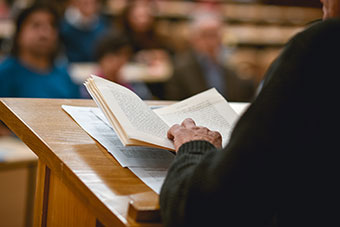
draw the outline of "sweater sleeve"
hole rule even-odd
[[[275,168],[276,162],[273,157],[268,151],[271,144],[266,145],[262,144],[254,144],[252,138],[250,141],[243,143],[235,143],[229,144],[227,148],[223,150],[218,150],[210,143],[203,141],[192,141],[181,146],[172,165],[169,170],[167,177],[163,185],[160,196],[160,201],[163,223],[167,226],[219,226],[220,223],[224,223],[224,226],[260,226],[266,224],[273,215],[273,194],[275,185],[275,175],[277,172]],[[252,146],[257,146],[259,152],[253,152]],[[239,130],[244,131],[241,127]]]
[[[160,204],[163,223],[167,226],[219,226],[221,222],[226,226],[263,226],[269,222],[275,211],[275,194],[279,177],[278,169],[285,160],[279,157],[286,150],[289,143],[283,145],[282,138],[289,132],[290,128],[286,122],[290,122],[293,117],[293,113],[284,110],[294,108],[292,101],[295,92],[286,89],[293,82],[286,76],[282,77],[277,76],[262,90],[258,97],[238,122],[234,129],[227,147],[219,151],[206,141],[192,141],[181,146],[172,165],[169,170],[160,194]],[[275,70],[295,78],[287,67],[284,71],[279,69]],[[290,53],[286,53],[292,62],[296,60]],[[279,148],[276,144],[282,144]]]
[[[166,209],[162,209],[163,213],[162,214],[163,220],[166,225],[173,226],[181,226],[181,224],[185,218],[184,216],[185,212],[186,206],[185,198],[187,197],[189,182],[187,176],[191,175],[194,170],[196,165],[204,158],[204,156],[210,153],[214,153],[217,151],[215,147],[208,142],[204,141],[193,141],[185,144],[181,146],[176,156],[176,160],[169,169],[169,173],[162,188],[161,195],[161,203],[161,207],[166,207]],[[171,218],[175,216],[178,218]],[[178,201],[182,201],[179,204]]]

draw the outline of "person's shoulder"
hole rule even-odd
[[[322,21],[318,21],[308,26],[301,32],[296,35],[293,39],[294,41],[301,40],[311,39],[316,40],[334,37],[335,36],[340,36],[340,18],[332,18],[334,19],[329,19]]]
[[[0,67],[8,67],[15,66],[17,64],[17,60],[13,57],[9,56],[0,61]]]
[[[321,20],[311,24],[311,25],[307,28],[311,30],[326,29],[335,29],[340,27],[340,18],[330,18],[332,19]]]
[[[2,76],[6,75],[6,73],[17,69],[18,67],[17,68],[18,64],[18,61],[13,57],[7,57],[1,61],[0,64],[0,76]]]

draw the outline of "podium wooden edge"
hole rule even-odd
[[[34,204],[34,209],[33,226],[43,226],[44,220],[44,210],[46,206],[44,204],[45,189],[48,189],[48,175],[47,178],[40,176],[46,174],[46,168],[53,171],[55,175],[63,179],[63,182],[69,187],[79,192],[76,196],[81,200],[86,198],[85,203],[96,205],[101,204],[96,209],[92,209],[92,211],[100,221],[102,221],[105,226],[129,226],[129,223],[127,223],[118,216],[111,216],[112,210],[110,210],[101,202],[96,203],[96,196],[86,188],[79,187],[79,178],[66,166],[61,164],[61,160],[56,155],[51,155],[52,151],[48,144],[41,140],[40,136],[36,132],[32,131],[29,125],[22,121],[21,117],[12,111],[9,103],[16,100],[31,100],[28,98],[0,98],[0,121],[3,121],[8,128],[12,131],[39,157],[38,162],[37,185],[35,193],[36,204]],[[65,104],[70,104],[66,101],[72,102],[72,99],[68,100],[65,99]],[[43,187],[39,189],[39,184],[44,185]],[[39,162],[41,162],[41,166],[39,168]],[[36,100],[43,100],[41,99],[33,99]],[[38,178],[42,178],[39,181]],[[85,197],[89,195],[91,197]]]
[[[131,199],[129,204],[128,211],[128,216],[133,220],[137,222],[160,222],[161,220],[160,210],[159,203],[159,195],[154,192],[150,192],[140,193],[133,195],[130,196]]]
[[[30,149],[39,156],[37,177],[40,178],[40,184],[45,184],[45,177],[41,178],[46,168],[53,170],[56,176],[63,178],[68,187],[75,189],[80,193],[76,195],[81,199],[83,199],[85,194],[90,196],[85,202],[93,204],[95,194],[83,192],[89,189],[79,188],[77,183],[79,180],[67,166],[60,165],[61,162],[57,156],[49,155],[52,151],[48,144],[41,140],[38,134],[31,130],[30,126],[23,122],[20,116],[13,112],[8,104],[8,103],[17,99],[12,98],[0,98],[0,118],[22,141],[28,145]],[[142,225],[151,226],[162,226],[160,220],[159,195],[153,191],[151,191],[135,194],[128,196],[130,201],[128,205],[127,214],[128,222],[123,221],[119,216],[112,217],[108,213],[113,212],[101,204],[98,209],[92,210],[103,224],[109,226],[113,223],[119,226],[138,226]],[[34,225],[41,225],[44,221],[44,214],[43,209],[47,206],[43,204],[43,200],[45,187],[40,189],[40,191],[35,191],[36,199],[40,199],[35,205],[34,209],[35,211],[39,210],[41,212],[35,212],[34,219]],[[149,105],[168,105],[175,102],[171,101],[145,101]]]

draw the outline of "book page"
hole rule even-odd
[[[111,124],[120,136],[124,133],[127,138],[131,140],[135,140],[157,145],[169,149],[174,149],[173,144],[166,136],[169,128],[167,124],[148,107],[137,95],[127,88],[112,82],[96,76],[92,76],[92,82],[91,82],[85,86],[92,92],[90,92],[94,99],[99,97],[99,103],[104,112],[109,119]]]
[[[175,156],[169,151],[156,148],[144,147],[135,147],[133,146],[125,147],[121,142],[100,109],[96,107],[80,107],[63,105],[62,107],[77,123],[81,127],[94,139],[107,149],[123,167],[137,167],[160,168],[168,168],[173,160]]]
[[[183,120],[187,118],[191,118],[195,121],[197,126],[203,126],[209,128],[210,130],[217,131],[222,135],[222,143],[224,148],[229,140],[230,134],[234,124],[238,118],[237,114],[232,108],[226,100],[216,91],[217,90],[213,88],[198,94],[180,102],[172,105],[154,110],[155,113],[167,123],[170,127],[175,124],[181,124]]]

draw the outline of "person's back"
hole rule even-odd
[[[290,74],[288,67],[295,68],[295,73],[286,78],[292,81],[291,86],[286,88],[286,92],[295,94],[290,102],[295,105],[290,109],[295,112],[294,121],[291,122],[294,139],[290,144],[294,147],[291,159],[297,170],[293,175],[296,183],[300,188],[296,203],[291,199],[295,212],[301,221],[309,222],[311,225],[336,226],[340,225],[336,214],[340,210],[336,208],[339,203],[339,185],[335,180],[340,172],[337,136],[336,130],[340,124],[339,119],[339,108],[332,108],[339,98],[338,90],[339,78],[339,61],[337,57],[340,50],[340,19],[332,19],[313,26],[293,39],[286,49],[295,49],[295,51],[287,51],[276,62],[290,60],[270,74],[285,78],[284,74]],[[272,77],[264,86],[268,85],[276,80]],[[292,213],[287,209],[286,214]],[[295,186],[291,183],[290,189]],[[305,209],[300,210],[298,205]],[[283,85],[286,81],[280,81]],[[289,201],[287,197],[286,203]]]
[[[340,50],[340,19],[323,22],[313,26],[297,36],[287,45],[286,49],[273,65],[268,74],[269,78],[266,82],[260,95],[249,111],[258,111],[258,118],[267,118],[262,125],[249,123],[249,127],[257,127],[261,130],[251,132],[261,135],[267,123],[268,130],[266,152],[275,152],[270,166],[275,170],[271,175],[274,180],[268,185],[274,185],[272,195],[273,210],[277,213],[276,219],[279,226],[340,226],[337,213],[340,211],[337,207],[340,201],[338,193],[340,187],[335,180],[340,172],[337,136],[336,129],[340,125],[338,108],[330,108],[337,102],[339,95],[335,93],[339,82],[339,71],[337,55]],[[247,115],[255,115],[253,112]]]
[[[285,50],[269,69],[267,79],[260,94],[241,118],[234,129],[228,146],[220,151],[205,141],[194,141],[180,146],[175,162],[170,169],[161,193],[161,207],[164,223],[168,226],[217,226],[221,223],[226,226],[339,226],[339,185],[336,180],[340,172],[337,131],[340,114],[338,108],[333,108],[338,100],[339,69],[337,56],[340,51],[340,19],[333,19],[313,26],[298,35],[289,42]]]

